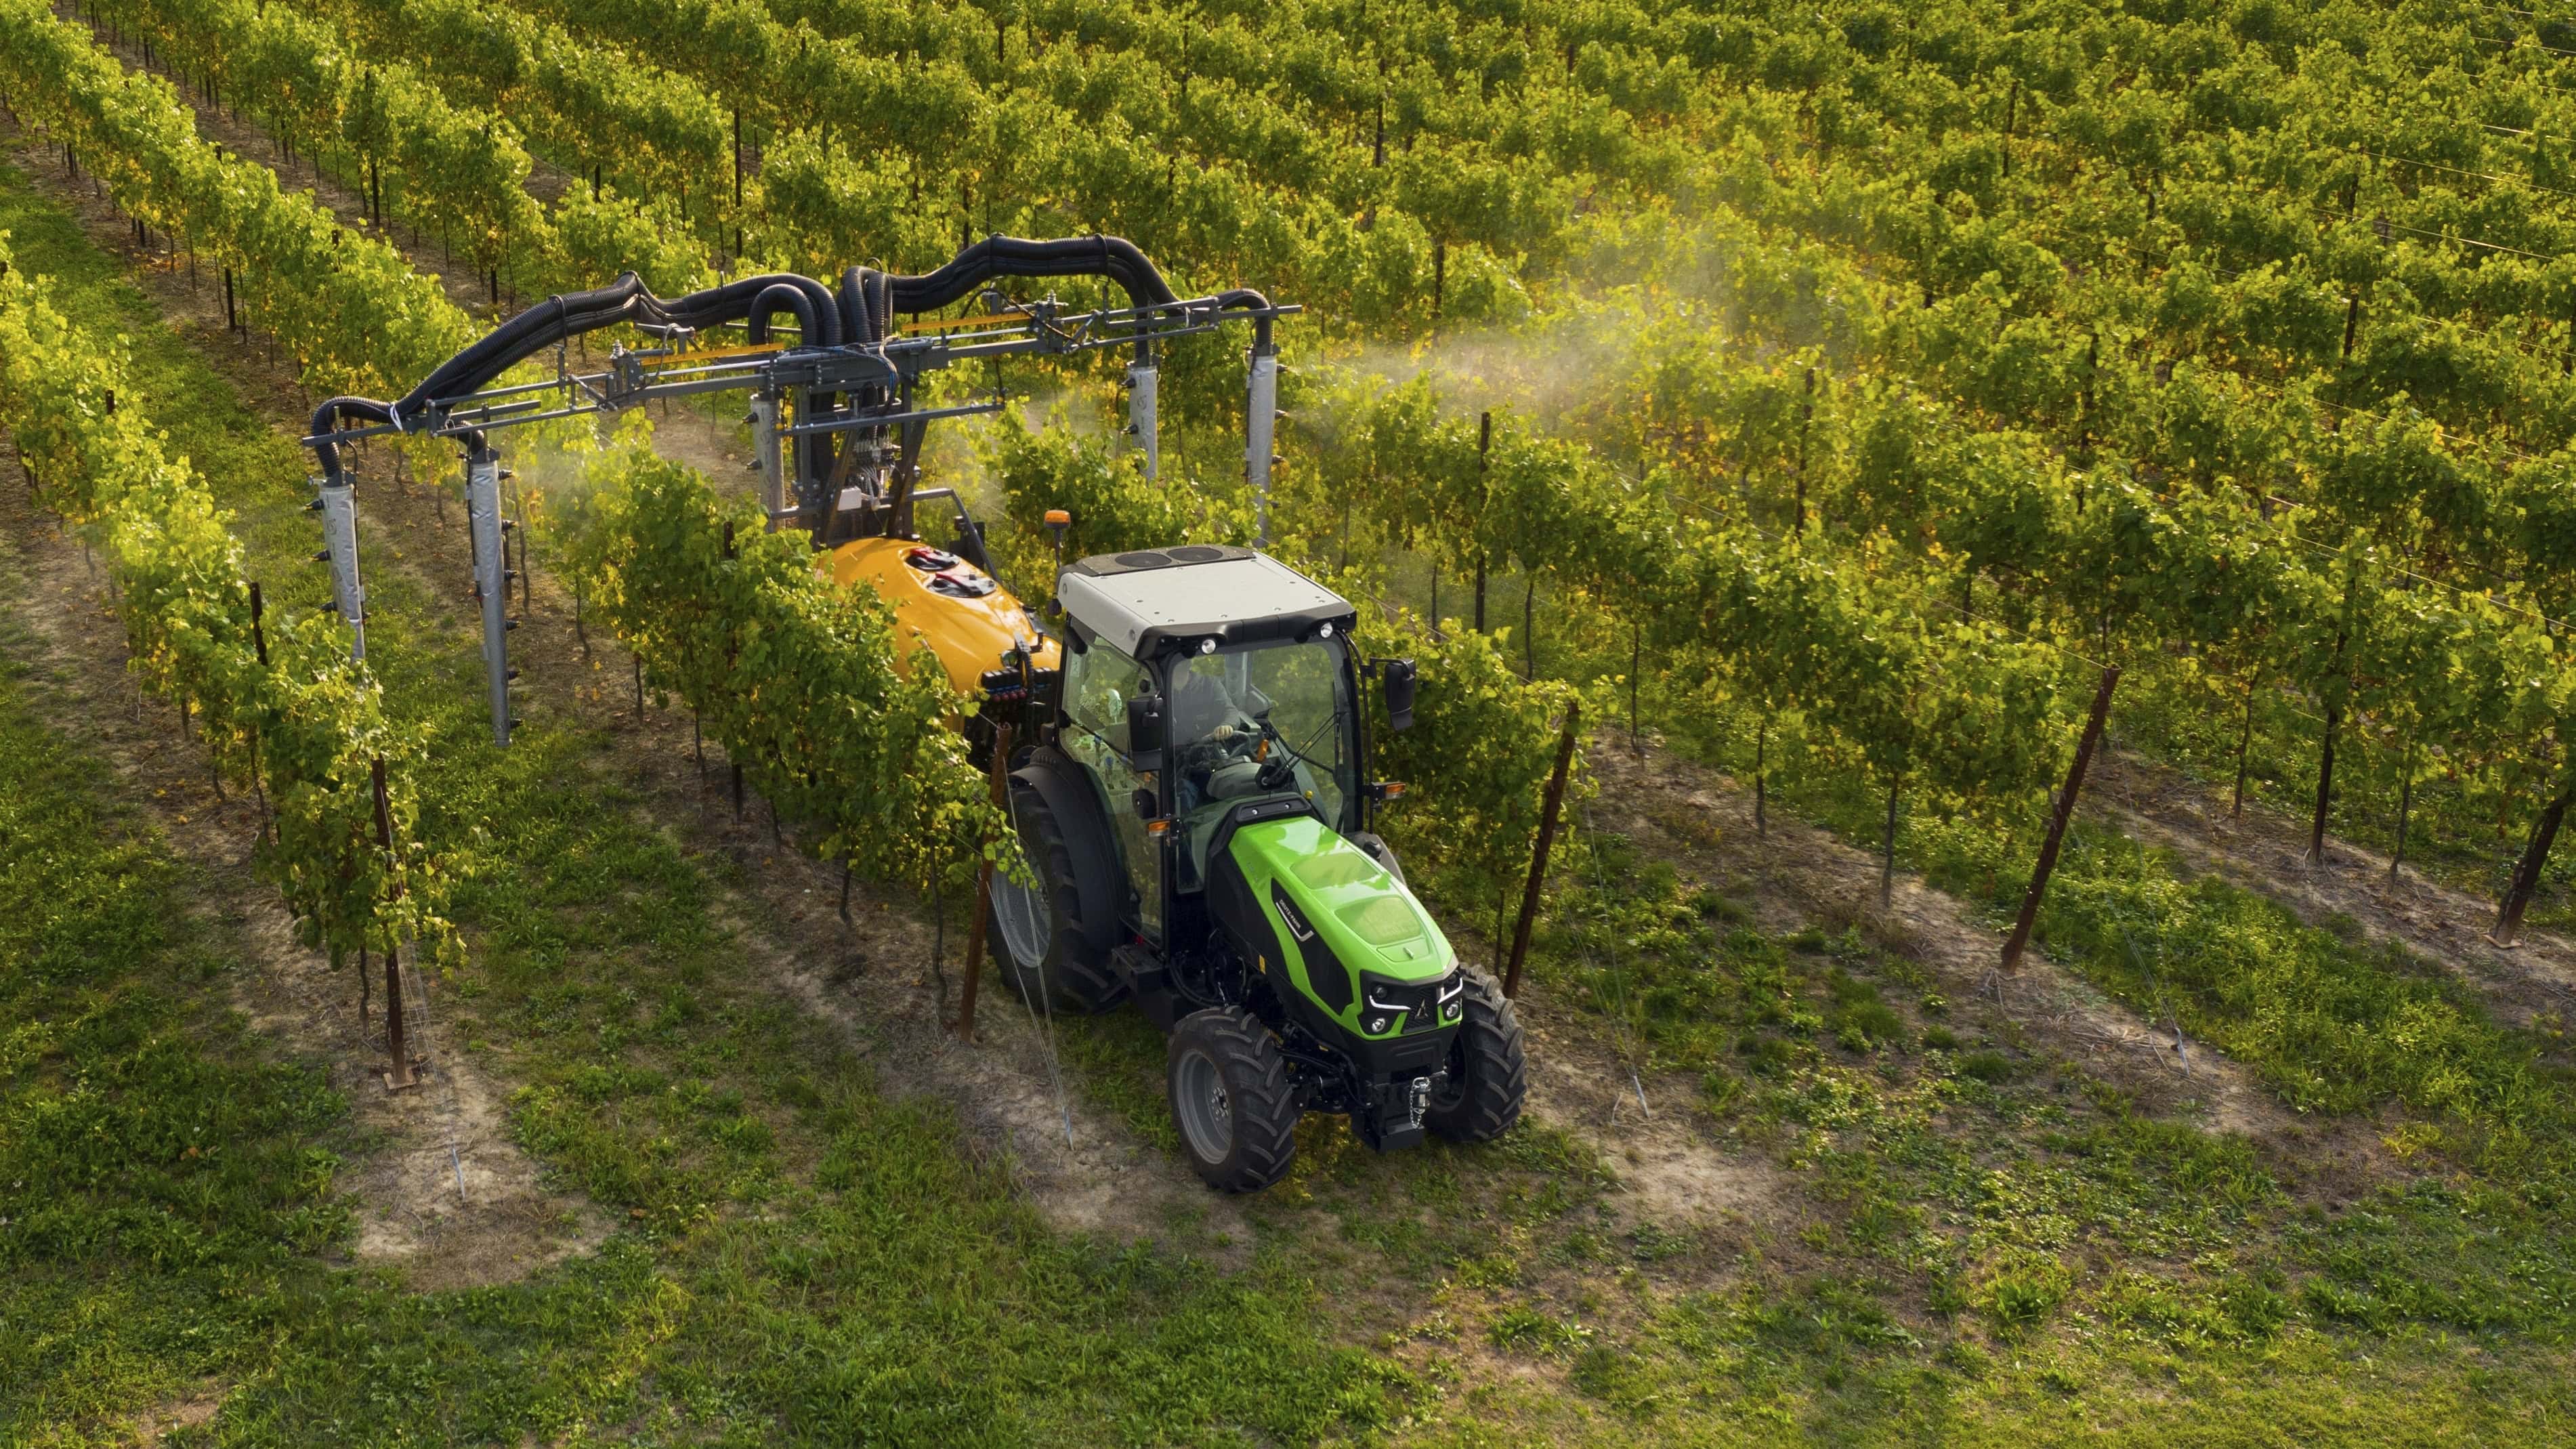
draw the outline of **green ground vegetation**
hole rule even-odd
[[[867,1050],[746,977],[732,868],[664,828],[598,728],[530,702],[528,727],[506,755],[481,742],[475,662],[453,600],[379,568],[374,633],[393,709],[434,728],[423,831],[458,860],[470,963],[445,983],[449,1032],[509,1084],[516,1135],[553,1181],[618,1225],[602,1245],[512,1285],[430,1294],[345,1260],[351,1214],[335,1173],[367,1148],[315,1068],[244,1032],[228,995],[239,954],[186,922],[193,880],[96,760],[40,723],[62,683],[16,662],[0,692],[0,1373],[0,1440],[111,1443],[132,1416],[179,1396],[220,1395],[221,1414],[169,1442],[1613,1443],[1807,1439],[2026,1442],[2087,1432],[2154,1441],[2532,1441],[2569,1436],[2563,1065],[2556,1044],[2501,1027],[2418,964],[2364,948],[2102,835],[2080,837],[2043,930],[2050,948],[2109,992],[2235,1054],[2320,1126],[2408,1144],[2376,1182],[2326,1184],[2293,1144],[2260,1144],[2132,1100],[1965,1002],[1944,1001],[1900,950],[1841,929],[1764,933],[1741,903],[1602,836],[1565,881],[1535,969],[1553,999],[1589,1010],[1556,1028],[1634,1031],[1659,1112],[1683,1115],[1746,1180],[1744,1218],[1688,1227],[1623,1207],[1607,1184],[1628,1170],[1565,1123],[1528,1125],[1492,1148],[1374,1159],[1332,1123],[1309,1124],[1296,1175],[1246,1208],[1254,1237],[1216,1261],[1051,1228],[937,1103],[888,1095]],[[0,218],[21,258],[136,334],[154,407],[219,487],[289,608],[317,603],[294,448],[15,172],[0,173]],[[1159,1039],[1132,1016],[1056,1024],[1077,1092],[1164,1155]],[[1936,804],[1908,814],[1903,858],[1989,908],[2018,880],[2031,821],[1945,821]],[[1788,805],[1866,839],[1871,804],[1791,771]]]

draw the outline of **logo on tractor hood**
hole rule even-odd
[[[1273,912],[1295,943],[1289,955],[1302,971],[1307,991],[1327,1012],[1338,1015],[1350,1007],[1353,994],[1353,976],[1293,899],[1276,879],[1270,883],[1269,892]]]
[[[1317,933],[1293,900],[1274,879],[1270,888],[1273,906],[1297,943],[1302,946],[1313,941]]]

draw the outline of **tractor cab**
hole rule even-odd
[[[1393,727],[1410,725],[1414,674],[1409,661],[1386,661],[1368,677],[1349,640],[1358,615],[1350,602],[1269,556],[1236,547],[1187,546],[1083,558],[1059,575],[1064,656],[1052,726],[1013,769],[1011,801],[1035,888],[995,879],[991,931],[1014,984],[1041,1010],[1101,1010],[1129,999],[1173,1035],[1171,1095],[1180,1133],[1203,1177],[1228,1191],[1263,1186],[1286,1168],[1294,1117],[1306,1109],[1348,1113],[1361,1140],[1380,1150],[1410,1145],[1428,1134],[1482,1141],[1517,1117],[1520,1089],[1519,1033],[1489,976],[1466,968],[1407,885],[1393,851],[1368,827],[1384,786],[1370,782],[1362,690],[1379,682]]]
[[[1106,808],[1121,819],[1121,844],[1137,933],[1159,946],[1189,922],[1175,897],[1202,894],[1216,837],[1227,824],[1304,815],[1337,832],[1364,832],[1358,674],[1346,637],[1355,615],[1349,603],[1266,556],[1235,548],[1186,548],[1087,558],[1065,571],[1058,589],[1072,641],[1064,676],[1064,749],[1098,781]],[[1147,848],[1168,833],[1167,849]]]

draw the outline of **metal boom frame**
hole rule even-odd
[[[922,444],[929,422],[1000,411],[1010,400],[1000,389],[959,405],[917,407],[921,383],[932,372],[982,360],[1128,348],[1129,435],[1149,478],[1158,474],[1158,356],[1166,343],[1250,321],[1246,470],[1266,546],[1278,362],[1271,324],[1303,309],[1244,292],[1072,312],[1054,297],[1023,303],[987,286],[982,315],[896,323],[881,340],[820,345],[763,336],[765,318],[754,313],[748,344],[699,348],[700,330],[641,322],[629,324],[660,342],[649,348],[612,344],[605,364],[591,371],[568,368],[562,341],[556,341],[554,378],[495,386],[382,410],[394,420],[314,432],[300,441],[326,460],[325,477],[316,481],[354,568],[355,503],[347,476],[329,461],[344,444],[397,435],[457,439],[464,454],[495,743],[508,744],[511,727],[507,649],[507,568],[492,431],[566,418],[618,412],[660,399],[736,391],[750,393],[755,460],[770,528],[807,527],[819,549],[861,536],[915,537],[913,504],[954,491],[916,489]],[[980,556],[980,529],[965,529]]]

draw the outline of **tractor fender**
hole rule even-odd
[[[1040,746],[1011,772],[1012,789],[1033,792],[1047,806],[1064,838],[1078,902],[1080,939],[1095,961],[1105,956],[1117,942],[1120,918],[1118,857],[1108,822],[1094,789],[1080,766],[1052,747]]]

